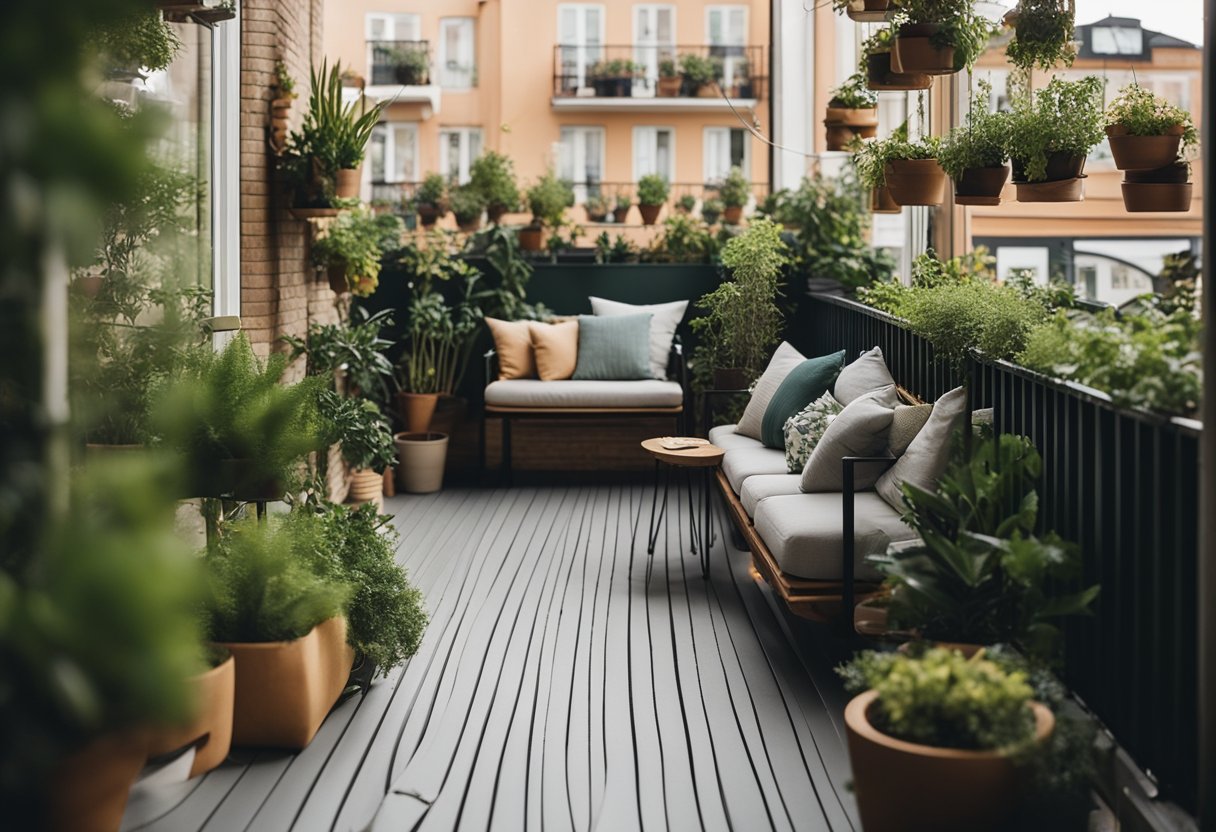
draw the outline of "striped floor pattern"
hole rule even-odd
[[[701,579],[697,557],[690,555],[687,506],[676,506],[652,559],[645,554],[650,491],[639,484],[595,487],[448,490],[440,495],[389,499],[386,506],[404,536],[399,556],[426,597],[432,620],[419,654],[366,693],[338,706],[304,753],[234,751],[231,761],[202,779],[146,791],[128,807],[123,830],[614,830],[845,830],[858,828],[839,723],[840,696],[826,663],[807,648],[803,624],[776,612],[766,591],[751,575],[748,554],[732,549],[719,508],[710,580]]]

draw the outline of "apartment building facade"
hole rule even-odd
[[[324,54],[352,70],[369,98],[389,102],[383,123],[376,129],[364,168],[366,194],[389,199],[436,170],[455,182],[467,180],[470,163],[487,148],[509,155],[525,184],[552,168],[583,195],[595,190],[629,189],[643,174],[660,173],[673,183],[676,197],[721,180],[736,165],[755,183],[769,182],[769,147],[748,129],[769,133],[769,0],[741,0],[735,3],[676,0],[667,3],[561,2],[554,0],[349,0],[325,5]],[[684,64],[712,74],[712,83],[675,85],[663,77]]]

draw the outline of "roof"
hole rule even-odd
[[[1195,44],[1167,34],[1144,28],[1138,18],[1109,16],[1089,24],[1078,25],[1075,29],[1075,40],[1080,43],[1079,56],[1091,58],[1107,58],[1112,56],[1106,53],[1098,53],[1093,50],[1092,29],[1099,28],[1138,29],[1143,32],[1142,48],[1139,53],[1122,53],[1117,56],[1122,59],[1151,60],[1151,50],[1158,48],[1200,49]]]

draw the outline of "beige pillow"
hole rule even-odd
[[[527,378],[534,378],[536,374],[529,323],[528,321],[515,321],[511,322],[487,317],[485,320],[491,332],[499,362],[499,380],[505,380]]]
[[[876,346],[845,366],[838,375],[831,390],[837,401],[846,406],[857,398],[896,383],[885,364],[881,348]]]
[[[888,448],[892,456],[899,457],[903,455],[915,437],[924,426],[933,411],[933,404],[912,405],[898,405],[895,409],[889,439]]]
[[[531,344],[539,377],[543,380],[561,380],[570,379],[574,372],[577,363],[579,328],[577,319],[554,324],[531,322],[530,327]]]
[[[952,438],[955,429],[962,425],[967,406],[966,388],[958,387],[941,396],[934,404],[929,419],[911,442],[903,455],[878,480],[876,488],[881,497],[897,510],[904,511],[901,488],[903,483],[909,483],[925,491],[934,491],[949,462]]]
[[[847,456],[876,457],[885,455],[895,408],[899,401],[896,388],[892,385],[857,398],[845,407],[831,422],[810,455],[802,474],[801,490],[805,492],[839,492],[844,489],[842,459]],[[882,470],[878,464],[860,464],[855,467],[854,488],[859,491],[873,486]]]
[[[741,418],[735,428],[735,432],[757,440],[761,440],[763,417],[773,396],[791,370],[807,359],[796,349],[785,341],[777,349],[761,377],[756,383],[750,399]]]

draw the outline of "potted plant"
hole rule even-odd
[[[900,653],[864,652],[840,670],[847,691],[855,695],[846,707],[845,718],[853,780],[862,822],[867,832],[906,830],[909,817],[925,830],[999,829],[1020,803],[1017,760],[1047,743],[1056,723],[1051,710],[1037,700],[1024,672],[1007,670],[980,654],[968,659],[956,651],[933,647],[917,658]]]
[[[1071,66],[1076,52],[1074,43],[1075,13],[1073,0],[1019,0],[1018,6],[1005,15],[1004,24],[1014,29],[1014,38],[1006,47],[1006,58],[1026,75],[1036,66],[1048,72],[1060,65]]]
[[[897,133],[882,142],[880,152],[885,160],[884,181],[892,199],[901,206],[912,205],[939,205],[944,200],[946,175],[938,163],[937,156],[939,141],[937,137],[927,136],[915,141],[910,141],[903,135]]]
[[[897,73],[922,73],[930,75],[951,74],[965,68],[970,68],[986,47],[992,32],[992,25],[975,10],[973,0],[899,0],[899,26],[892,45],[892,69]]]
[[[716,224],[722,215],[725,209],[725,204],[719,197],[710,197],[702,201],[701,213],[702,218],[708,225],[712,225]]]
[[[687,96],[714,97],[718,95],[717,85],[721,77],[723,64],[720,58],[704,57],[690,52],[679,56],[679,68],[683,83],[683,93]]]
[[[512,162],[509,157],[494,151],[486,151],[470,164],[470,185],[480,192],[485,201],[487,216],[491,223],[497,224],[506,213],[518,210],[520,197]]]
[[[603,197],[597,194],[589,195],[584,202],[584,210],[587,216],[588,222],[599,223],[605,222],[609,212],[608,207]]]
[[[937,155],[938,163],[954,183],[955,203],[965,205],[996,205],[1000,203],[1001,193],[1010,174],[1006,148],[1009,116],[1002,112],[990,113],[987,108],[990,86],[981,81],[965,125],[954,128],[941,142]]]
[[[1033,98],[1018,102],[1009,118],[1008,147],[1018,199],[1022,202],[1080,201],[1083,197],[1083,171],[1087,155],[1103,138],[1102,80],[1094,75],[1070,82],[1056,76],[1045,87],[1035,92]]]
[[[878,22],[886,19],[887,13],[893,4],[890,0],[832,0],[832,9],[837,12],[845,12],[850,19],[859,22]]]
[[[720,262],[731,274],[731,278],[697,301],[697,307],[707,314],[692,320],[691,325],[699,340],[692,357],[706,381],[712,375],[716,389],[743,390],[763,371],[779,338],[783,316],[776,303],[782,271],[788,261],[788,248],[781,239],[782,227],[768,218],[758,218],[724,246]]]
[[[395,343],[381,335],[382,330],[393,323],[393,310],[385,309],[372,314],[362,307],[356,307],[351,310],[348,320],[333,324],[311,324],[306,339],[285,335],[280,339],[291,348],[290,363],[302,356],[307,356],[307,373],[333,379],[335,388],[348,395],[369,397],[376,401],[386,401],[388,392],[387,380],[393,376],[393,366],[384,352]]]
[[[832,151],[844,151],[855,137],[874,138],[877,134],[878,120],[877,107],[878,97],[866,87],[864,77],[858,72],[832,92],[824,122],[827,129],[827,150]]]
[[[404,86],[425,85],[429,83],[429,74],[428,55],[426,50],[413,45],[389,48],[386,56],[394,68],[394,76],[397,82]]]
[[[396,463],[392,432],[384,421],[376,404],[366,399],[342,396],[331,389],[320,393],[319,404],[320,412],[327,425],[327,444],[340,444],[343,458],[351,470],[348,499],[353,502],[377,501],[382,495],[383,471]]]
[[[235,661],[230,652],[212,645],[204,651],[207,669],[187,679],[192,716],[188,721],[156,728],[151,732],[146,755],[151,758],[169,754],[187,746],[195,746],[195,755],[189,773],[191,779],[218,767],[227,757],[231,748],[234,713],[235,679]]]
[[[718,190],[719,195],[724,205],[723,217],[726,224],[737,225],[742,221],[743,209],[751,197],[751,187],[741,168],[734,166],[730,171]]]
[[[861,48],[862,60],[861,69],[865,72],[867,87],[875,91],[898,91],[927,89],[932,86],[932,76],[922,72],[896,72],[892,67],[893,31],[889,26],[877,30],[864,41]]]
[[[633,61],[625,59],[600,60],[589,69],[589,76],[597,97],[631,97],[633,80],[637,73],[637,67]]]
[[[532,221],[528,226],[520,230],[519,237],[520,248],[527,251],[540,251],[543,247],[545,225],[554,228],[560,226],[566,210],[573,197],[573,191],[568,184],[557,178],[553,171],[549,169],[527,192],[527,201],[532,214]]]
[[[642,177],[638,183],[638,196],[639,208],[644,225],[650,226],[655,224],[670,193],[670,187],[666,178],[657,174],[649,174]]]
[[[452,189],[450,197],[450,208],[460,230],[467,233],[473,232],[481,228],[482,215],[486,208],[486,200],[483,194],[478,188],[471,183]]]
[[[293,101],[296,97],[294,80],[289,73],[284,62],[280,60],[276,62],[276,94],[271,103],[271,128],[270,145],[276,154],[282,154],[287,146],[289,131],[289,117]]]
[[[624,223],[627,219],[632,206],[632,200],[628,194],[623,191],[619,191],[615,197],[614,201],[611,221],[615,223]]]
[[[853,152],[852,161],[861,185],[870,195],[870,208],[873,213],[900,213],[901,206],[892,198],[886,184],[885,174],[887,158],[886,154],[891,145],[886,141],[871,140],[867,141],[856,140],[852,147]],[[894,131],[893,136],[898,135],[906,136],[906,124]]]
[[[1189,180],[1190,168],[1185,159],[1186,151],[1197,143],[1197,136],[1190,114],[1136,83],[1124,88],[1106,111],[1106,133],[1117,168],[1125,171],[1122,193],[1126,210],[1130,212],[1159,211],[1184,212],[1190,210],[1193,187]]]
[[[697,200],[695,196],[691,194],[684,194],[676,201],[676,209],[681,213],[687,215],[691,215],[697,204]]]
[[[683,82],[675,60],[671,58],[664,58],[659,61],[658,68],[658,77],[656,93],[659,97],[677,97],[681,93]]]
[[[415,194],[415,201],[419,220],[423,226],[428,228],[432,226],[447,213],[448,208],[445,196],[446,192],[446,182],[441,174],[434,172],[427,175],[419,186]]]
[[[323,577],[300,549],[297,538],[279,524],[247,520],[233,523],[211,541],[204,559],[213,595],[205,607],[206,626],[211,639],[232,653],[236,672],[233,743],[238,746],[300,749],[307,746],[344,688],[353,662],[353,652],[347,643],[347,623],[342,613],[353,589],[349,584]]]
[[[311,258],[316,267],[327,272],[331,289],[340,294],[348,292],[364,297],[370,295],[377,288],[382,256],[399,246],[403,225],[399,217],[389,214],[375,215],[364,209],[343,211],[312,245]]]

